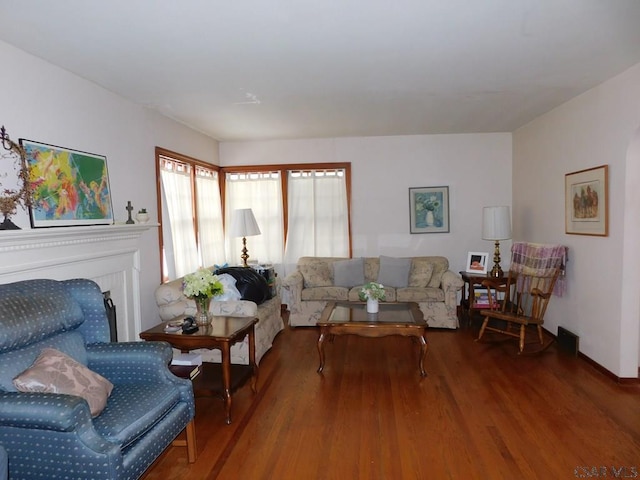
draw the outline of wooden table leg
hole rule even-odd
[[[257,393],[258,367],[256,362],[255,353],[255,329],[256,328],[252,327],[249,332],[249,363],[253,370],[251,387],[253,392]]]
[[[229,342],[224,342],[221,351],[222,361],[221,359],[223,383],[223,396],[225,405],[226,419],[227,424],[231,424],[231,417],[230,413],[231,409],[231,391],[230,393],[231,385],[230,358],[230,347]]]
[[[426,357],[428,346],[426,338],[426,331],[419,337],[420,345],[419,367],[422,378],[428,375],[424,369],[424,361]]]
[[[320,335],[318,341],[317,346],[319,354],[320,362],[320,363],[319,367],[317,371],[318,373],[322,373],[324,366],[325,361],[324,352],[324,341],[326,337],[326,333],[325,328],[321,327]]]

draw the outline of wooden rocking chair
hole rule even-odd
[[[545,349],[554,341],[552,340],[545,345],[543,335],[542,325],[544,321],[544,316],[553,293],[556,282],[561,271],[562,261],[554,259],[552,263],[547,263],[544,268],[534,268],[523,266],[527,261],[517,256],[512,256],[512,267],[509,272],[506,286],[488,279],[482,283],[488,289],[490,308],[481,312],[484,318],[477,340],[480,341],[486,331],[494,332],[519,339],[519,355],[525,351],[525,338],[528,326],[536,326],[540,347],[529,353],[536,353]],[[540,264],[540,259],[536,258],[533,263]],[[524,263],[517,263],[520,259]]]

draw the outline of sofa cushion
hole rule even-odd
[[[330,300],[347,300],[348,298],[349,289],[346,287],[326,286],[328,287],[315,287],[303,289],[301,293],[301,300],[305,301]]]
[[[13,382],[18,391],[25,392],[58,393],[79,396],[88,401],[92,417],[99,415],[105,407],[109,396],[113,388],[113,384],[100,375],[94,372],[67,355],[53,348],[45,348],[38,357],[32,366],[16,377]]]
[[[179,389],[175,385],[160,383],[128,383],[115,385],[106,407],[100,416],[94,419],[93,423],[97,432],[107,440],[118,445],[123,449],[143,435],[164,417],[180,399]]]
[[[362,257],[351,259],[333,262],[333,268],[334,286],[351,287],[364,284],[364,262]]]
[[[411,258],[399,258],[383,256],[380,256],[380,266],[377,281],[384,286],[389,286],[399,288],[407,287],[409,278],[409,274],[411,267]]]
[[[73,331],[60,333],[44,340],[25,347],[4,353],[0,355],[0,390],[9,391],[17,391],[13,382],[13,379],[32,365],[44,348],[53,348],[68,355],[83,365],[87,365],[87,355],[82,335],[76,330]]]
[[[432,277],[433,271],[433,263],[429,260],[422,258],[414,258],[411,262],[411,267],[409,275],[408,287],[427,287]]]
[[[298,269],[303,276],[304,288],[324,287],[333,285],[332,272],[329,259],[323,258],[303,257],[298,264]]]
[[[0,353],[9,351],[35,343],[63,330],[73,330],[83,323],[85,319],[81,307],[71,296],[62,283],[54,280],[40,279],[24,281],[3,285],[0,294],[0,301],[2,305],[0,312]],[[26,297],[29,301],[25,302]]]
[[[425,288],[413,287],[408,287],[406,288],[401,288],[396,291],[397,296],[396,297],[398,302],[444,302],[445,298],[444,293],[442,289],[429,287]]]
[[[364,283],[370,282],[377,281],[379,270],[379,266],[380,262],[379,257],[364,257],[364,271],[365,279]]]
[[[396,289],[393,287],[384,286],[385,294],[385,302],[396,302]],[[361,291],[362,286],[355,286],[349,290],[348,296],[348,300],[356,302],[361,301],[359,297],[360,289]]]
[[[428,285],[430,287],[436,288],[440,288],[443,274],[447,271],[449,267],[448,260],[446,257],[431,257],[433,261],[433,273]]]

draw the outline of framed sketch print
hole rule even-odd
[[[85,225],[113,224],[113,213],[107,168],[106,157],[99,155],[23,139],[19,140],[25,151],[30,170],[30,185],[33,191],[33,204],[30,209],[31,228]]]
[[[588,169],[565,174],[565,212],[566,234],[574,234],[604,236],[608,236],[608,164]]]
[[[483,274],[487,274],[488,252],[469,252],[468,255],[466,265],[466,270],[468,273]]]
[[[448,186],[438,186],[436,187],[409,187],[410,218],[410,234],[429,233],[449,233],[449,197]]]

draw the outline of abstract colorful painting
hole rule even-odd
[[[20,139],[21,144],[25,150],[30,171],[29,175],[31,187],[34,193],[34,201],[30,210],[31,224],[32,228],[84,225],[113,224],[113,214],[107,168],[106,157],[94,154],[27,140]]]

